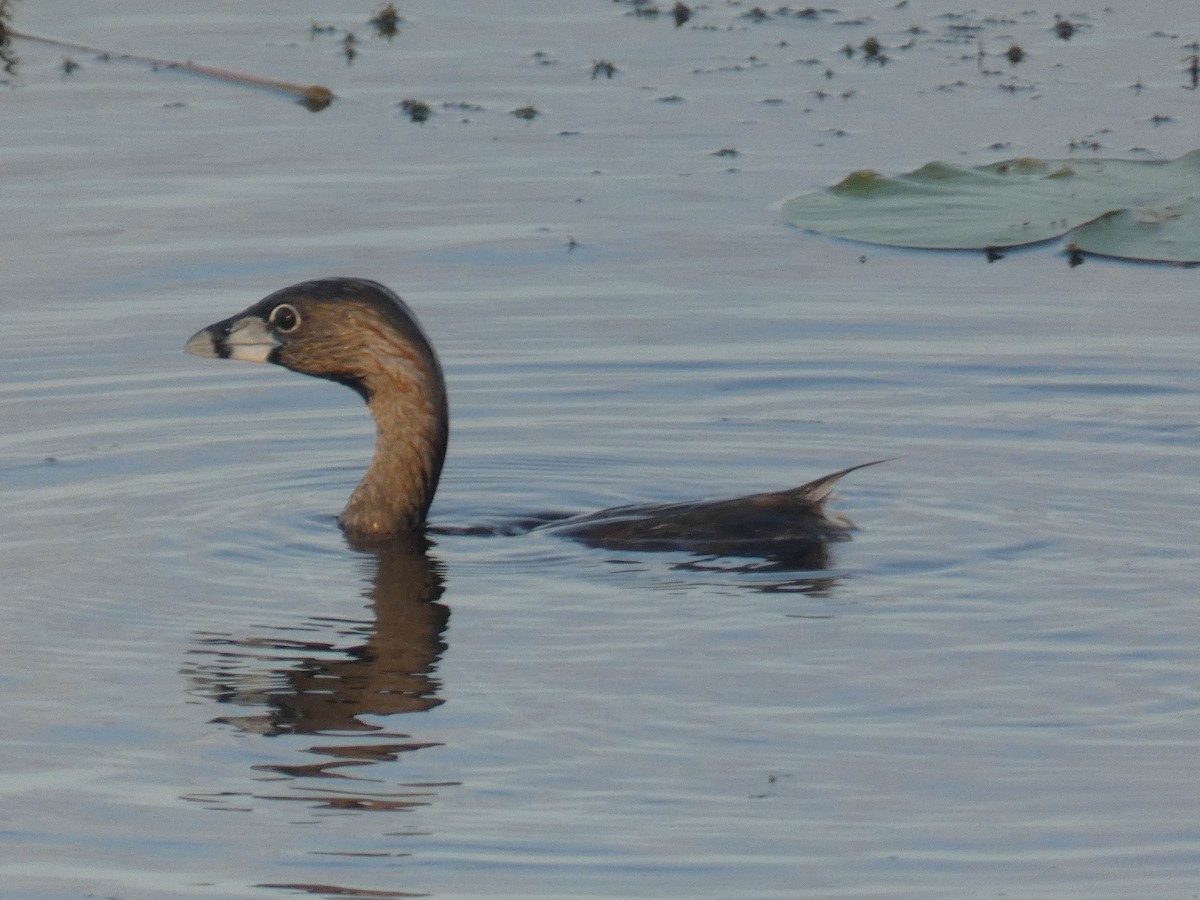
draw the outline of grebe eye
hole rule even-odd
[[[269,317],[268,324],[272,325],[278,332],[289,333],[297,329],[301,323],[299,312],[289,304],[281,304],[272,311]]]

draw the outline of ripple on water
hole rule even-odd
[[[391,44],[329,10],[330,35],[275,0],[165,18],[137,0],[91,7],[17,3],[31,31],[77,28],[99,43],[192,55],[211,37],[234,69],[306,72],[342,97],[317,116],[267,96],[109,61],[62,76],[58,51],[27,44],[5,97],[6,266],[0,368],[0,563],[3,573],[2,883],[12,896],[535,896],[751,897],[1186,896],[1195,891],[1196,453],[1195,272],[1091,262],[1072,269],[1048,250],[995,262],[844,245],[784,227],[771,201],[897,159],[980,154],[979,134],[1002,132],[1016,154],[1041,155],[1103,124],[1110,147],[1147,146],[1147,101],[1190,116],[1188,91],[1112,91],[1127,60],[1157,55],[1178,25],[1146,5],[1082,3],[1071,43],[1052,35],[1053,11],[998,8],[922,24],[913,4],[877,4],[871,27],[891,52],[887,68],[841,58],[847,25],[830,13],[743,18],[744,7],[709,4],[684,29],[613,4],[511,2],[500,17],[455,3],[409,21]],[[180,346],[191,332],[294,280],[337,272],[382,278],[411,302],[443,352],[456,421],[434,521],[451,527],[426,555],[350,547],[333,521],[371,454],[372,424],[353,393],[278,370],[186,358]],[[777,572],[739,560],[603,553],[546,533],[482,536],[533,514],[769,490],[882,456],[901,458],[847,479],[834,503],[861,527],[820,572]],[[1000,91],[974,51],[1023,43],[1038,96]],[[436,113],[422,128],[395,117],[397,64],[421,71]],[[619,67],[614,79],[588,80],[595,45]],[[687,103],[657,104],[644,84],[670,85]],[[360,32],[353,66],[341,51],[345,28]],[[508,110],[530,101],[544,115],[520,122]],[[1160,127],[1155,147],[1187,139]],[[713,151],[738,149],[737,171]]]

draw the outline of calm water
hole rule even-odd
[[[1052,14],[998,2],[950,18],[924,4],[866,4],[809,18],[744,19],[750,4],[713,4],[682,29],[605,0],[487,4],[403,3],[404,32],[391,43],[370,34],[371,3],[169,4],[121,0],[87,11],[51,1],[17,5],[17,27],[70,40],[331,87],[340,99],[316,115],[273,94],[27,43],[0,99],[5,290],[0,295],[0,598],[0,873],[6,897],[856,897],[1191,897],[1200,895],[1197,507],[1200,503],[1196,271],[1090,261],[1074,270],[1051,248],[988,264],[974,255],[924,255],[833,243],[784,225],[773,203],[865,167],[901,172],[932,159],[979,162],[1015,155],[1066,156],[1070,141],[1098,140],[1107,154],[1169,159],[1200,145],[1182,61],[1200,26],[1195,3],[1075,4],[1072,41],[1055,39]],[[550,536],[442,536],[427,558],[350,549],[332,520],[370,456],[371,421],[351,392],[277,369],[197,360],[180,352],[190,333],[297,279],[348,273],[386,281],[416,309],[442,352],[453,401],[452,446],[433,518],[444,526],[498,525],[528,513],[781,488],[869,458],[901,457],[848,478],[835,505],[862,527],[821,572],[769,572],[740,561],[597,552]],[[871,35],[891,49],[886,68],[838,53]],[[309,35],[312,17],[357,34],[358,55],[347,65],[339,33]],[[419,127],[395,107],[405,97],[427,101],[436,114]],[[1030,54],[1015,71],[997,57],[1015,40]],[[596,60],[615,63],[615,78],[590,78]]]

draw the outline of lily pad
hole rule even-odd
[[[1120,159],[1014,159],[977,167],[962,167],[933,162],[905,175],[889,178],[870,171],[857,171],[826,191],[792,197],[783,204],[784,217],[796,225],[832,237],[907,248],[947,250],[995,250],[1027,246],[1066,237],[1074,251],[1134,260],[1188,264],[1200,263],[1200,154],[1200,149],[1167,162]]]

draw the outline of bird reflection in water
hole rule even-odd
[[[198,632],[190,653],[194,661],[184,669],[193,679],[196,694],[245,711],[220,715],[212,721],[264,736],[309,735],[322,739],[305,751],[321,757],[320,761],[255,765],[254,770],[283,779],[355,779],[357,768],[397,759],[402,754],[438,745],[363,719],[427,711],[443,703],[435,667],[446,648],[443,636],[449,617],[449,607],[438,601],[444,589],[440,563],[429,554],[423,538],[353,548],[374,558],[374,577],[367,593],[374,616],[373,620],[311,619],[293,630],[347,638],[345,646],[339,640],[307,640],[275,627],[269,635],[244,637],[220,632]],[[282,795],[254,794],[255,798],[307,801],[317,809],[394,810],[428,803],[437,784],[409,785],[399,792],[320,789]],[[223,809],[235,808],[248,797],[224,793],[187,798]]]

